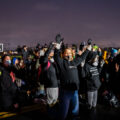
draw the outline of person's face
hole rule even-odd
[[[72,51],[71,49],[65,49],[64,53],[63,54],[63,58],[69,60],[69,61],[73,60],[73,56]]]
[[[6,56],[3,61],[4,66],[6,66],[7,67],[11,65],[11,60],[10,56]]]
[[[15,65],[18,64],[19,64],[19,60],[17,59],[16,58]]]
[[[49,55],[48,57],[49,59],[53,57],[54,56],[54,52],[52,51]]]
[[[20,67],[24,66],[24,61],[22,60],[20,60],[20,64],[19,62]]]
[[[27,47],[24,47],[24,50],[27,51]]]
[[[39,51],[35,53],[36,57],[39,57],[40,55]]]

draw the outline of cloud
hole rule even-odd
[[[39,3],[35,4],[34,9],[38,10],[39,11],[56,11],[60,9],[60,8],[57,4],[50,2],[52,3],[48,2],[49,3],[42,2],[44,3]]]
[[[1,9],[0,18],[0,40],[11,42],[11,45],[26,44],[30,44],[35,45],[38,41],[42,43],[44,42],[48,43],[49,41],[54,40],[55,35],[60,32],[63,36],[65,38],[64,41],[69,44],[70,43],[79,43],[82,41],[87,41],[88,37],[92,38],[95,43],[102,46],[111,46],[113,45],[120,46],[119,37],[120,39],[120,33],[119,35],[120,28],[120,24],[118,24],[120,20],[120,16],[118,13],[118,7],[115,7],[115,5],[108,3],[111,5],[105,4],[104,6],[103,2],[100,4],[97,2],[94,4],[90,2],[84,2],[76,0],[64,0],[64,2],[63,2],[59,0],[27,0],[32,2],[17,2],[13,4],[8,5],[4,4],[4,5],[0,3],[0,11]]]

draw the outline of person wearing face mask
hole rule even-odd
[[[87,93],[88,109],[91,110],[95,108],[96,108],[97,102],[98,89],[100,88],[101,84],[99,76],[100,75],[100,71],[99,66],[98,68],[99,62],[97,52],[90,51],[92,52],[89,52],[88,56],[87,56],[85,65],[82,67],[81,74],[82,77],[85,78],[86,81]]]
[[[47,104],[47,114],[49,118],[53,118],[56,117],[56,109],[55,111],[54,106],[56,106],[58,102],[58,89],[59,91],[58,84],[58,73],[57,66],[54,60],[54,46],[51,42],[47,50],[48,51],[46,51],[44,56],[41,56],[40,61],[41,65],[40,66],[41,71],[39,77],[40,75],[39,80],[41,85],[45,85],[44,86],[46,96],[47,100],[46,98]]]
[[[14,57],[12,60],[12,63],[14,67],[18,70],[20,69],[19,62],[18,58]]]
[[[69,60],[67,61],[72,61],[73,59],[73,53],[71,48],[66,48],[64,51],[63,55],[64,59]]]
[[[0,77],[0,105],[3,110],[5,109],[6,110],[13,108],[17,108],[18,106],[16,99],[17,93],[17,87],[15,83],[15,75],[11,69],[11,59],[9,55],[6,55],[2,57],[2,65],[0,65],[0,74],[1,72]]]
[[[73,58],[73,53],[71,48],[65,48],[63,52],[62,57],[61,56],[61,46],[62,42],[60,43],[55,43],[55,61],[57,64],[59,71],[60,80],[59,101],[60,102],[59,105],[58,118],[56,119],[62,120],[66,119],[68,115],[68,113],[71,117],[75,118],[74,117],[79,115],[79,99],[78,95],[79,83],[78,71],[77,66],[86,58],[88,54],[90,49],[85,51],[81,56],[77,54],[75,58]],[[69,112],[67,111],[70,111],[70,115]],[[88,47],[91,48],[91,46]]]
[[[47,103],[49,107],[50,105],[50,107],[55,105],[58,99],[58,83],[57,72],[56,68],[57,69],[56,65],[54,61],[54,52],[52,43],[51,42],[47,51],[46,51],[44,56],[40,60],[42,59],[41,64],[41,71],[44,71],[42,72],[44,77],[41,78],[43,78],[42,82],[44,85],[47,98]]]

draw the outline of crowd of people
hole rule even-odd
[[[29,50],[25,44],[22,49],[18,48],[18,54],[20,54],[20,57],[14,57],[7,53],[3,52],[0,65],[0,107],[1,111],[7,110],[16,109],[20,108],[20,106],[24,105],[30,102],[30,103],[35,102],[39,102],[39,99],[44,98],[46,102],[47,113],[56,119],[65,120],[68,115],[73,118],[79,115],[79,108],[80,100],[84,98],[86,101],[86,106],[88,110],[92,110],[96,109],[97,103],[100,102],[103,104],[108,102],[112,106],[117,107],[120,99],[120,50],[115,48],[107,49],[102,49],[95,45],[90,38],[86,43],[82,41],[79,47],[76,45],[69,46],[68,44],[64,44],[63,38],[59,35],[57,35],[56,40],[50,43],[41,47],[38,44],[34,50]]]

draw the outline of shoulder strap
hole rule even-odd
[[[49,68],[51,63],[48,61],[47,67],[47,71]]]

